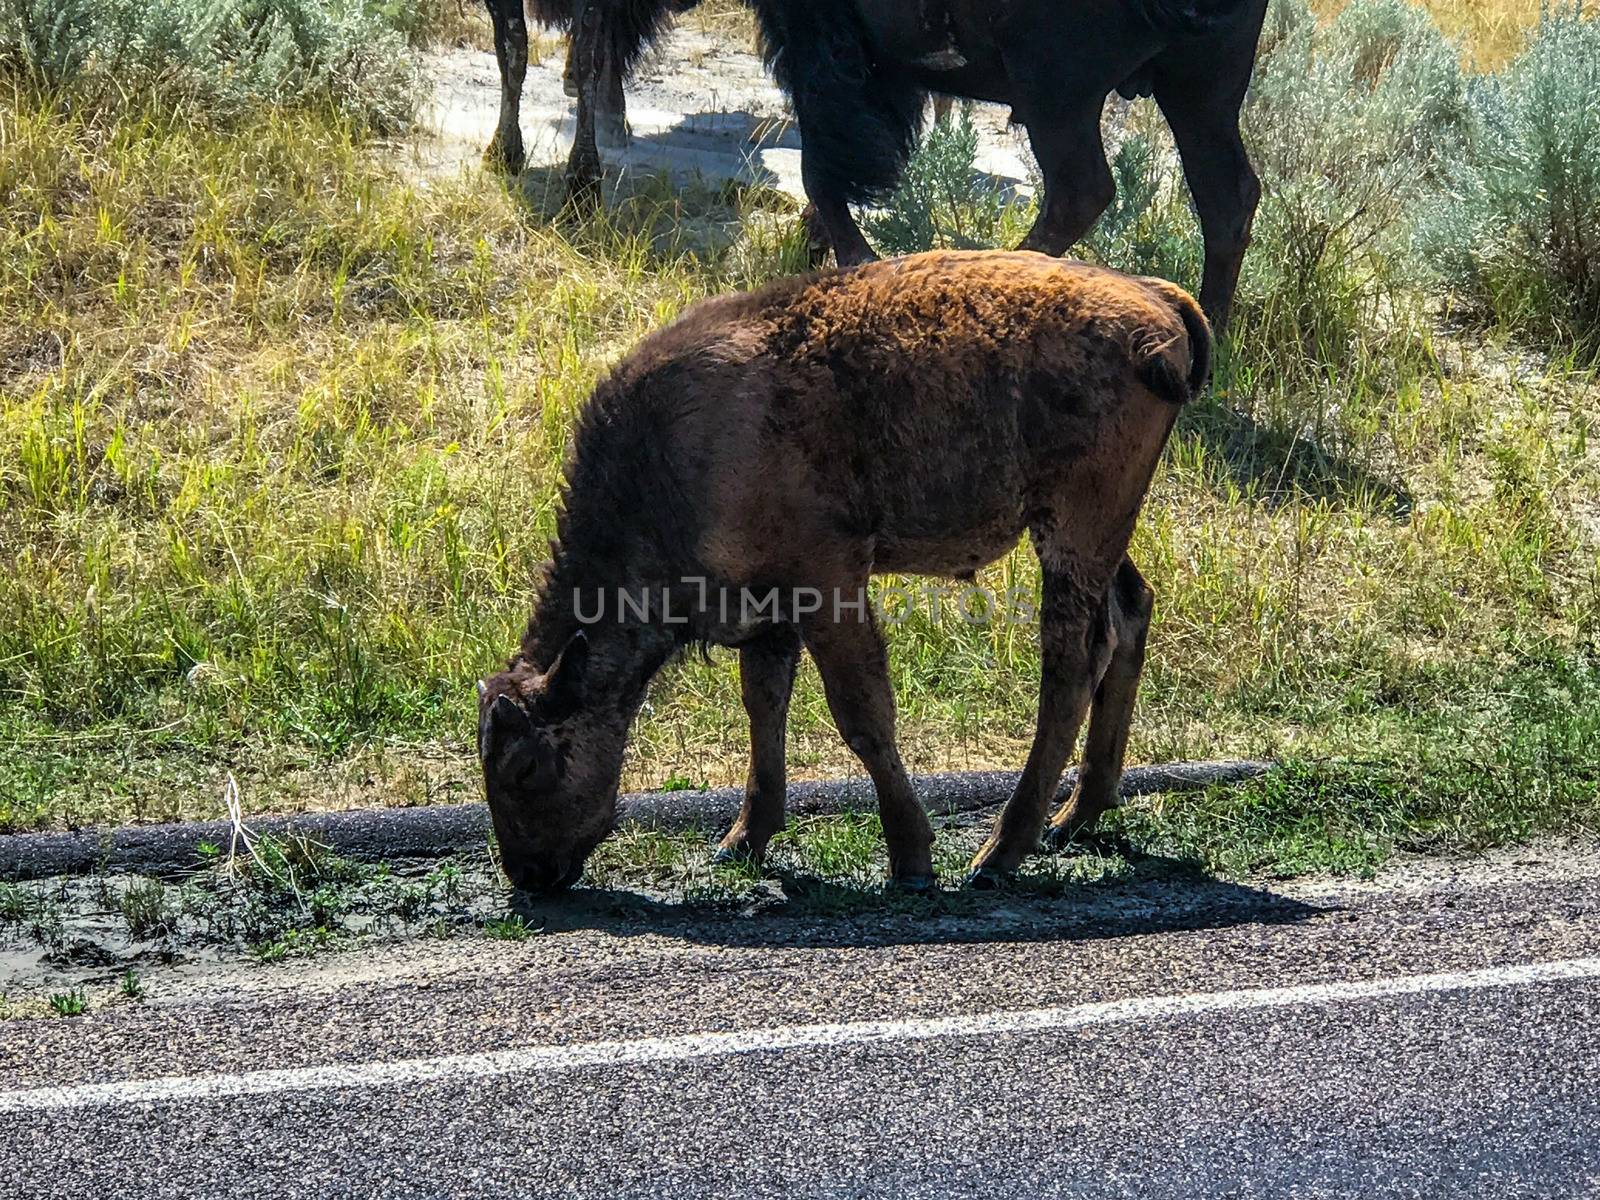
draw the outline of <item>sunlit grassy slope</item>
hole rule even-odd
[[[506,656],[527,616],[529,571],[545,556],[571,417],[596,377],[636,339],[704,295],[793,269],[799,259],[786,202],[727,190],[649,188],[587,222],[552,216],[533,177],[518,194],[484,172],[426,180],[326,118],[267,114],[219,131],[160,110],[86,116],[19,89],[0,94],[0,764],[0,830],[108,819],[215,815],[230,772],[251,809],[472,798],[472,680]],[[1152,835],[1187,840],[1244,823],[1287,841],[1263,861],[1294,861],[1298,846],[1376,821],[1392,843],[1463,844],[1594,822],[1600,742],[1600,673],[1595,664],[1600,477],[1592,375],[1561,360],[1435,324],[1439,306],[1419,295],[1382,319],[1428,328],[1402,350],[1285,366],[1282,346],[1236,345],[1212,398],[1188,412],[1155,485],[1134,552],[1159,592],[1156,627],[1132,751],[1134,759],[1272,755],[1310,764],[1277,789],[1168,807]],[[916,770],[1017,764],[1030,736],[1038,665],[1032,629],[916,619],[891,632],[905,755]],[[746,738],[731,656],[676,667],[658,685],[637,732],[627,785],[740,780]],[[807,667],[794,708],[792,764],[797,775],[853,771]],[[986,573],[996,587],[1036,581],[1026,549]]]

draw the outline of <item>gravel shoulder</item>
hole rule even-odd
[[[963,914],[860,913],[832,920],[765,914],[711,914],[626,893],[580,888],[568,897],[521,909],[534,934],[519,942],[480,937],[428,938],[264,966],[221,959],[147,971],[147,999],[107,1006],[80,1018],[0,1021],[0,1077],[17,1086],[203,1070],[215,1063],[223,1030],[230,1068],[443,1053],[540,1041],[576,1041],[792,1022],[847,1020],[1075,1003],[1128,995],[1210,990],[1457,969],[1600,953],[1600,848],[1552,844],[1470,860],[1402,862],[1373,881],[1304,880],[1281,883],[1151,879],[1098,885],[1055,899],[1002,894]]]

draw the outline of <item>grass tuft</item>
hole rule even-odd
[[[88,1011],[88,1003],[85,991],[82,987],[76,987],[66,992],[50,994],[49,1005],[59,1017],[74,1017],[82,1015]]]

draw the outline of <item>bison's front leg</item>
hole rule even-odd
[[[720,844],[713,861],[762,861],[770,838],[785,825],[786,779],[786,720],[801,644],[799,633],[793,625],[779,625],[740,647],[741,690],[751,729],[751,755],[743,805],[737,819]]]
[[[1040,628],[1042,671],[1036,736],[1024,770],[991,835],[971,863],[968,883],[975,887],[994,887],[1007,879],[1038,846],[1048,809],[1091,700],[1096,680],[1106,668],[1112,651],[1105,593],[1090,594],[1077,579],[1077,572],[1054,567],[1044,562]],[[1041,545],[1041,559],[1049,552]]]
[[[868,611],[856,619],[852,614],[833,621],[821,614],[803,627],[804,639],[821,675],[829,707],[842,738],[863,763],[874,782],[888,853],[891,882],[918,892],[935,886],[932,858],[933,833],[926,814],[916,797],[895,744],[895,704],[884,644]],[[865,578],[860,581],[860,595],[865,595]]]
[[[592,0],[580,0],[573,26],[570,59],[577,83],[576,126],[573,146],[565,174],[568,202],[578,206],[590,206],[597,201],[602,175],[602,166],[597,147],[595,123],[598,85],[604,58],[602,30],[602,6]]]
[[[1115,196],[1115,184],[1106,160],[1099,122],[1103,96],[1068,104],[1029,109],[1027,124],[1030,142],[1040,166],[1044,187],[1039,215],[1020,248],[1060,256],[1087,233]]]
[[[501,78],[501,103],[497,129],[487,152],[488,159],[514,174],[521,171],[525,162],[525,152],[520,127],[520,99],[525,79],[528,49],[523,0],[485,0],[492,22],[496,56]]]

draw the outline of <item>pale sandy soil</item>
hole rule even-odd
[[[601,147],[604,160],[612,173],[668,169],[681,176],[765,184],[801,200],[799,137],[784,99],[744,40],[682,24],[665,37],[643,63],[628,88],[628,117],[632,136],[627,147]],[[499,103],[499,76],[493,54],[459,46],[430,52],[425,63],[434,91],[413,150],[419,167],[447,171],[478,162],[495,129]],[[573,136],[572,102],[562,89],[563,43],[541,41],[541,61],[529,66],[522,105],[522,126],[530,166],[551,165],[565,161]],[[1010,187],[1027,190],[1035,168],[1023,134],[1008,127],[1008,109],[981,104],[973,109],[980,136],[979,167]]]

